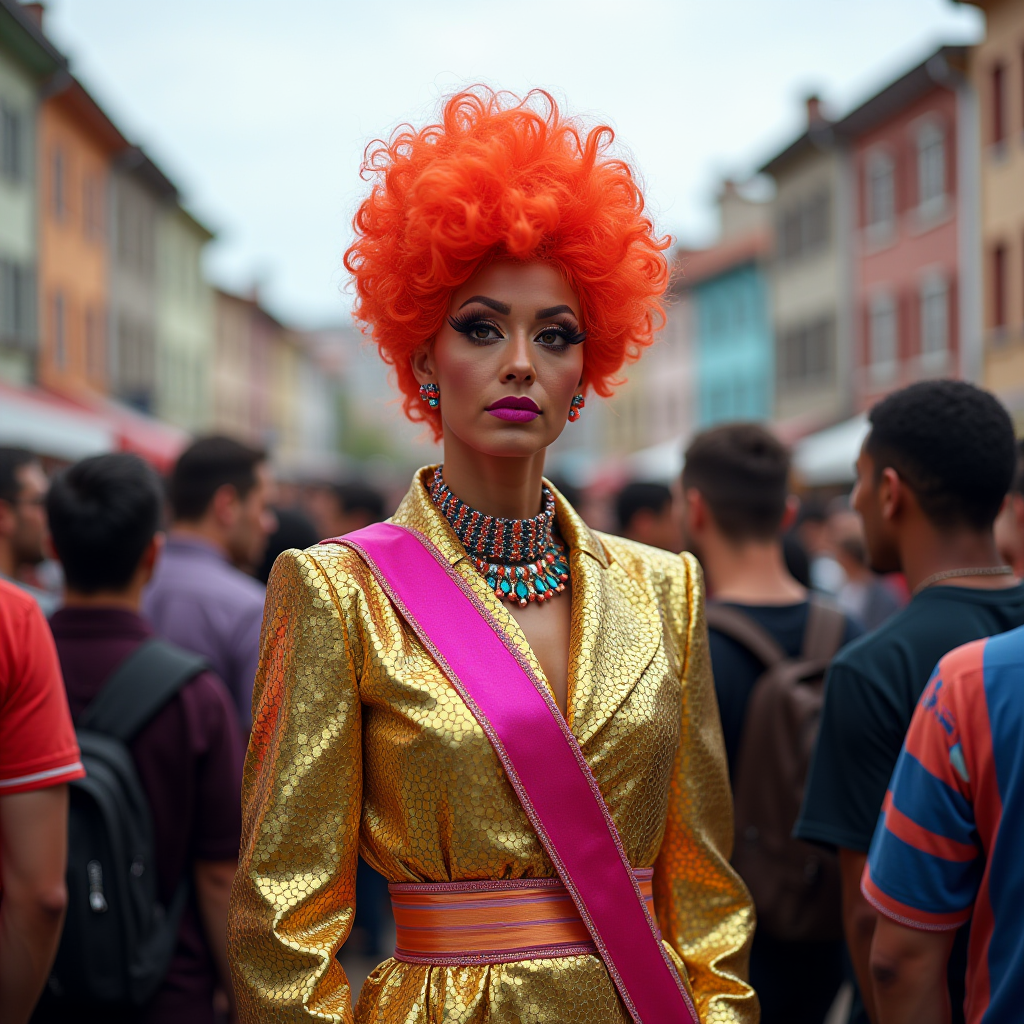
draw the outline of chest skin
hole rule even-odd
[[[570,640],[572,605],[571,584],[567,582],[565,591],[553,599],[540,603],[530,603],[525,608],[512,604],[507,606],[512,617],[516,620],[542,668],[554,694],[558,706],[564,717],[567,711]]]

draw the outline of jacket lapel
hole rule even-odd
[[[609,556],[606,547],[556,491],[559,527],[571,550],[573,601],[570,645],[568,723],[581,746],[598,733],[628,697],[660,647],[662,622],[652,598]]]

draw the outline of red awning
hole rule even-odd
[[[162,473],[168,472],[190,439],[188,431],[156,419],[114,400],[100,396],[83,396],[66,397],[68,402],[98,415],[109,424],[114,436],[116,450],[137,453]]]

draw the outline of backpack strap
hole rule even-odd
[[[738,643],[762,662],[766,669],[770,669],[790,659],[789,657],[771,634],[752,618],[738,609],[727,605],[712,603],[707,604],[705,610],[707,625]]]
[[[95,731],[127,743],[156,715],[183,686],[209,666],[204,658],[155,637],[145,642],[116,668],[99,693],[77,719],[76,728]]]
[[[806,661],[828,664],[840,648],[846,631],[846,617],[835,605],[813,593],[809,598],[809,612],[804,637],[801,657]]]

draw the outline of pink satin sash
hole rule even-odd
[[[639,1024],[700,1024],[692,1001],[663,946],[627,860],[618,832],[581,750],[544,683],[535,676],[483,604],[430,541],[414,530],[383,522],[335,539],[355,549],[470,709],[496,751],[528,817],[577,908],[632,1018]]]

